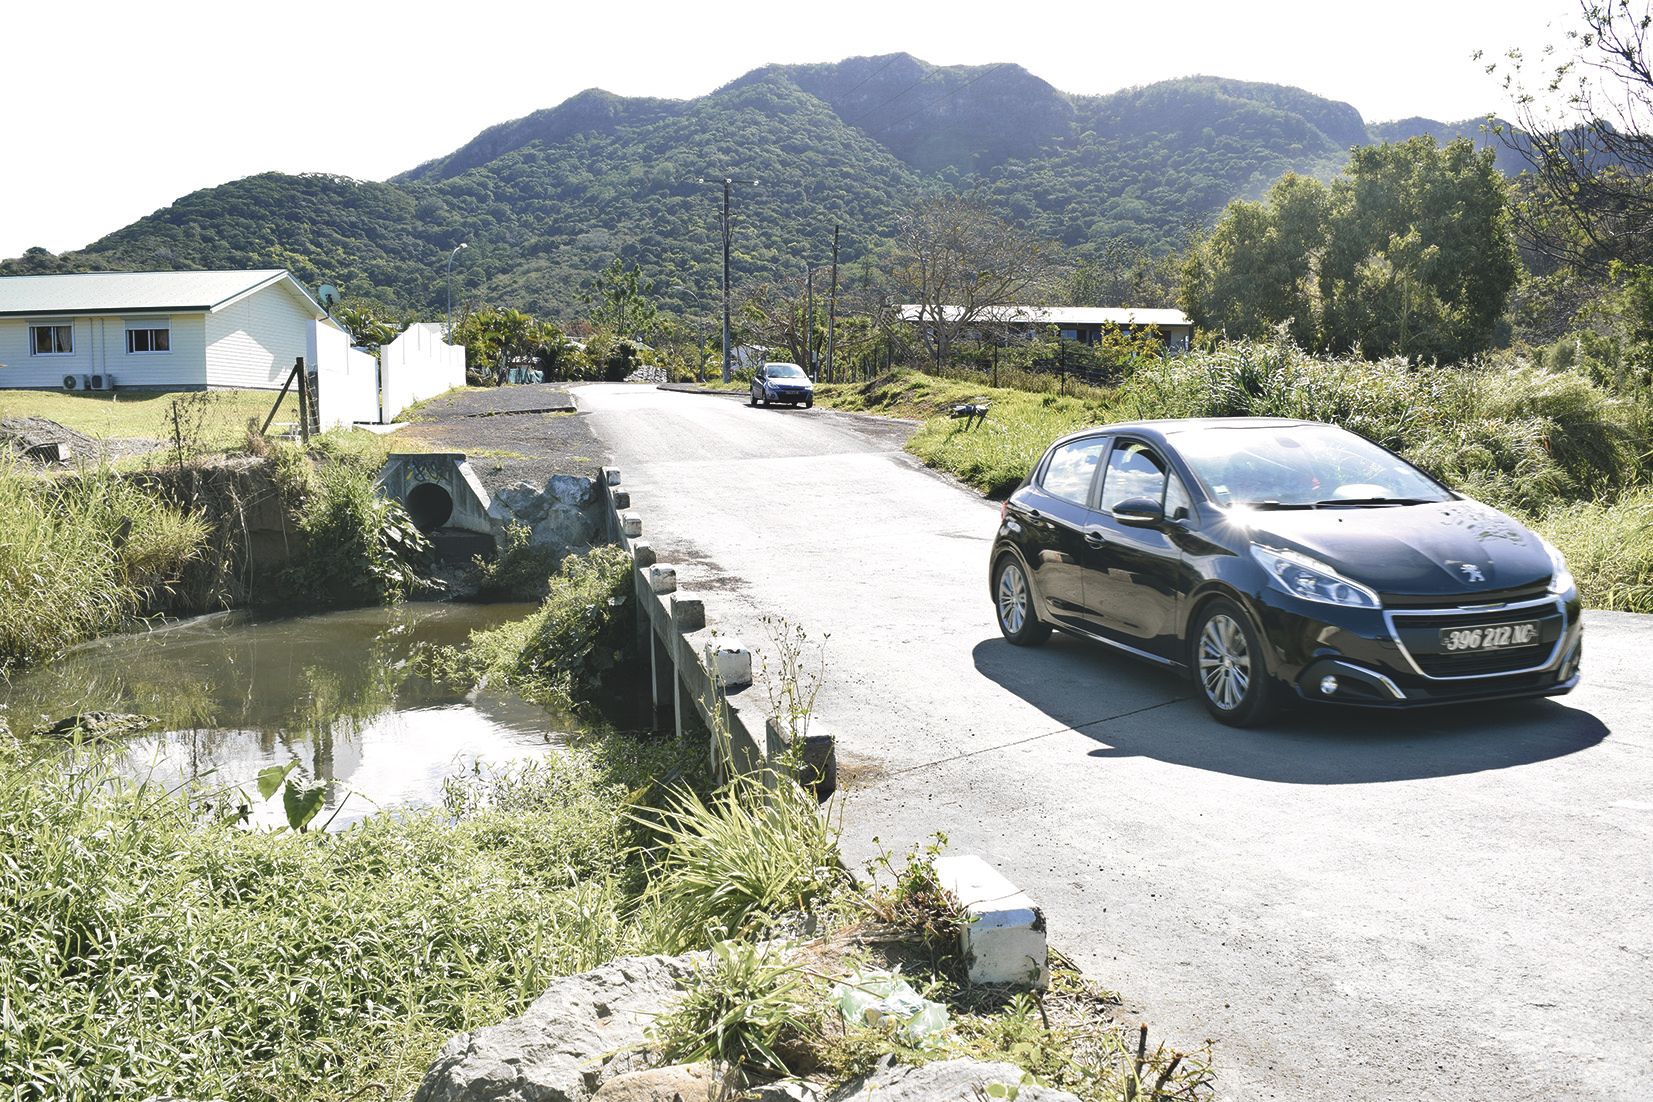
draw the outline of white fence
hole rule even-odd
[[[465,383],[465,347],[447,343],[443,338],[443,326],[435,323],[416,323],[409,326],[396,340],[380,347],[380,372],[381,386],[380,415],[383,421],[389,422],[410,405]]]
[[[317,378],[319,428],[323,430],[360,422],[374,422],[379,419],[378,366],[373,356],[351,347],[348,334],[331,323],[319,321],[311,325],[307,361],[314,366]]]

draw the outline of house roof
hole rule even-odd
[[[283,269],[224,271],[108,272],[0,277],[0,316],[60,316],[149,312],[213,312],[259,289],[286,281],[312,308],[316,318],[326,317],[326,313],[305,288]]]
[[[978,316],[983,323],[1004,322],[1025,324],[1151,326],[1164,327],[1192,325],[1192,320],[1183,311],[1170,309],[1017,306],[987,307]],[[917,304],[905,304],[898,307],[902,320],[915,322],[923,320],[925,307]],[[950,320],[957,317],[962,308],[957,306],[944,306],[944,316]]]

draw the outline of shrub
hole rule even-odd
[[[1587,607],[1653,614],[1653,490],[1643,488],[1629,492],[1615,499],[1553,507],[1537,518],[1535,525],[1563,551]]]
[[[568,556],[550,580],[547,598],[531,616],[496,628],[473,633],[463,647],[428,648],[419,652],[417,661],[431,676],[453,684],[474,684],[486,677],[496,679],[535,701],[575,708],[615,702],[618,686],[627,675],[624,659],[632,645],[632,600],[630,594],[631,557],[617,548],[602,545],[583,556]]]
[[[301,511],[300,528],[304,543],[301,560],[289,569],[287,584],[302,600],[331,605],[385,604],[405,599],[420,583],[416,567],[429,552],[429,545],[400,504],[377,495],[370,474],[348,463],[328,463],[315,472],[310,493]]]
[[[507,528],[505,549],[492,562],[478,557],[474,561],[480,576],[479,596],[488,600],[541,600],[547,595],[550,577],[557,568],[558,560],[555,551],[545,545],[534,545],[531,541],[532,532],[528,526],[513,522]]]

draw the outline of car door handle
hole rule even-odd
[[[1101,530],[1092,528],[1086,531],[1084,535],[1085,542],[1092,547],[1101,547],[1107,542],[1106,537]]]

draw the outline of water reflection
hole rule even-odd
[[[328,782],[327,807],[317,821],[333,816],[335,829],[380,808],[438,803],[441,779],[472,761],[509,762],[538,756],[576,726],[572,720],[503,693],[482,692],[463,698],[413,673],[406,659],[418,643],[462,643],[471,631],[525,615],[533,606],[414,604],[391,609],[367,609],[296,618],[266,619],[235,613],[204,617],[152,631],[100,640],[15,681],[4,694],[14,729],[28,729],[36,720],[96,709],[147,713],[162,719],[156,730],[123,742],[125,769],[173,786],[198,777],[211,785],[241,786],[254,795],[254,820],[274,825],[283,821],[279,798],[265,805],[257,801],[252,782],[262,767],[298,760],[309,777]]]

